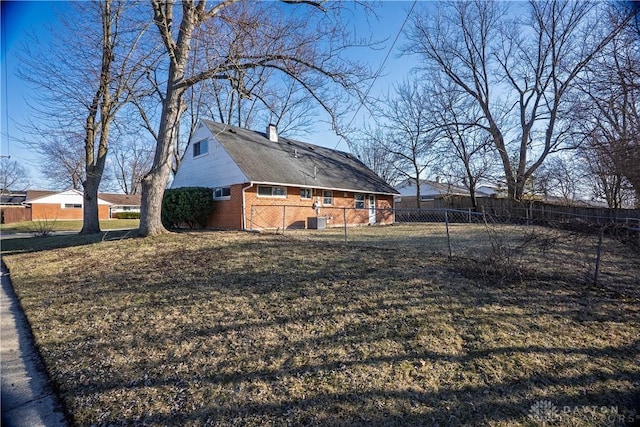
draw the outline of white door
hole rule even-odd
[[[374,195],[370,195],[368,196],[369,202],[369,223],[371,224],[375,224],[376,222],[376,212],[375,197]]]

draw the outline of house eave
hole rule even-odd
[[[372,190],[368,190],[348,188],[339,188],[333,187],[321,186],[305,183],[288,183],[265,181],[250,181],[250,185],[267,185],[289,187],[314,188],[314,189],[338,191],[358,193],[385,195],[392,196],[399,195],[399,193],[395,193]]]

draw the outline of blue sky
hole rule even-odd
[[[46,26],[55,23],[57,12],[68,8],[68,4],[60,1],[7,1],[1,0],[2,31],[1,40],[2,46],[0,75],[2,81],[0,102],[2,113],[0,117],[0,152],[3,156],[10,155],[12,160],[18,160],[27,170],[31,179],[31,188],[48,188],[49,186],[38,170],[40,159],[32,153],[19,141],[26,137],[19,128],[31,114],[25,101],[30,95],[30,88],[15,75],[20,65],[16,57],[25,39],[25,34],[33,33],[42,38],[50,37]],[[377,10],[380,19],[357,19],[357,31],[362,35],[370,33],[377,40],[387,39],[379,51],[363,50],[361,54],[373,69],[378,69],[401,26],[413,2],[407,1],[387,1],[382,1]],[[397,58],[397,50],[403,39],[400,39],[389,57],[385,67],[372,89],[372,94],[386,93],[393,83],[400,81],[409,71],[413,65],[411,58]],[[320,122],[312,135],[304,137],[308,142],[348,151],[346,143],[333,133],[327,123]],[[354,121],[354,126],[363,123],[363,108]]]

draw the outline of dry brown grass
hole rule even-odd
[[[485,262],[445,256],[423,248],[353,246],[305,240],[293,235],[282,236],[219,232],[205,232],[103,242],[98,244],[6,256],[16,288],[49,371],[74,422],[80,425],[231,425],[541,425],[529,416],[531,406],[544,399],[575,412],[561,415],[554,425],[602,425],[612,413],[593,412],[584,406],[617,407],[621,415],[630,415],[639,396],[640,378],[640,260],[610,241],[610,257],[620,271],[615,275],[611,269],[600,287],[586,285],[583,271],[570,273],[565,265],[545,265],[544,272],[527,263],[517,276],[495,275]],[[516,254],[519,260],[542,257],[533,244]],[[570,251],[572,246],[563,242],[559,251]]]

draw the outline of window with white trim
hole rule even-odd
[[[206,139],[201,141],[194,143],[193,148],[193,157],[197,157],[206,154],[208,151],[208,142]]]
[[[303,199],[311,199],[312,197],[312,192],[310,188],[301,188],[300,193],[300,198]]]
[[[231,196],[230,187],[219,187],[214,189],[213,196],[214,200],[226,200],[230,199]]]
[[[64,206],[65,209],[80,209],[82,208],[82,204],[73,204],[65,203]]]
[[[258,197],[271,197],[286,198],[287,192],[285,187],[269,186],[264,186],[260,185],[258,188]]]
[[[329,190],[324,190],[323,193],[323,205],[333,205],[333,191]]]
[[[365,209],[365,195],[356,193],[354,196],[355,208],[358,209]]]

